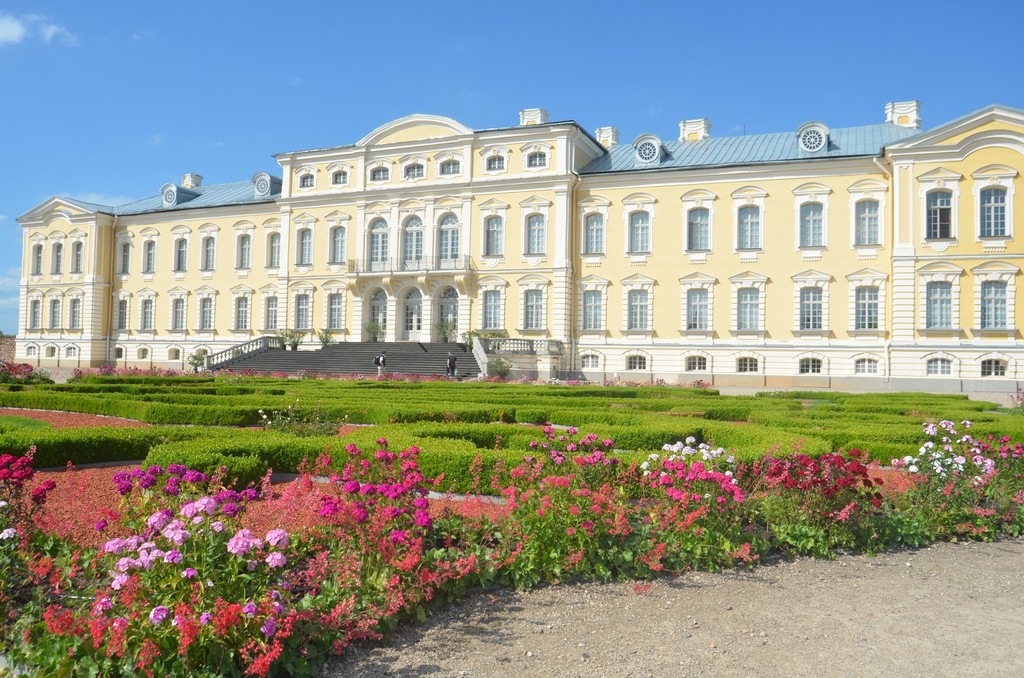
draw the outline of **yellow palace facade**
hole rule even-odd
[[[352,145],[277,154],[280,177],[260,172],[247,181],[206,185],[197,173],[166,184],[148,198],[115,207],[54,197],[22,216],[23,253],[17,359],[46,367],[117,365],[183,367],[191,353],[213,353],[287,330],[306,333],[301,349],[317,349],[315,330],[331,330],[335,341],[432,341],[445,331],[480,333],[480,357],[499,352],[525,373],[546,377],[709,383],[728,385],[996,391],[1015,391],[1024,356],[1016,312],[1024,250],[1015,233],[1015,215],[1024,209],[1017,187],[1024,164],[1024,112],[995,105],[926,131],[921,129],[918,102],[893,102],[877,124],[834,129],[819,121],[774,134],[714,137],[708,119],[685,119],[671,140],[650,133],[624,143],[613,126],[587,132],[573,121],[551,122],[543,109],[521,110],[518,126],[475,131],[448,117],[414,114],[383,125]]]

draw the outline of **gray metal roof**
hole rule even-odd
[[[265,196],[257,196],[252,181],[241,181],[189,188],[178,187],[179,203],[165,208],[161,194],[116,206],[102,205],[65,197],[61,198],[91,211],[121,216],[157,212],[170,212],[180,210],[247,204],[252,204],[272,202],[280,197],[281,178],[271,177],[271,193]],[[196,196],[182,202],[182,200],[194,194]]]
[[[795,131],[730,137],[710,137],[696,142],[662,141],[663,151],[661,161],[645,164],[636,160],[633,144],[620,144],[612,147],[609,154],[596,159],[583,168],[581,174],[630,171],[743,165],[832,158],[879,155],[884,147],[920,134],[922,130],[883,123],[879,124],[829,130],[829,143],[826,150],[808,154],[800,148]]]

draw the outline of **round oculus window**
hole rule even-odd
[[[268,194],[270,185],[268,180],[264,178],[261,178],[257,180],[255,187],[258,194],[263,195]]]
[[[650,163],[657,159],[659,154],[658,147],[653,141],[647,140],[642,142],[637,146],[636,153],[638,158],[645,163]]]
[[[176,192],[172,189],[167,189],[163,194],[163,199],[166,204],[173,205],[176,200]]]
[[[825,136],[821,130],[812,128],[804,131],[799,138],[800,145],[804,151],[811,152],[816,152],[825,146]]]

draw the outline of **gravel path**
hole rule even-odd
[[[1021,676],[1024,668],[1024,539],[990,544],[940,544],[922,550],[891,553],[876,557],[852,556],[830,561],[803,559],[763,566],[751,571],[691,574],[646,584],[595,584],[554,586],[528,592],[503,591],[477,594],[437,612],[424,625],[405,625],[387,647],[357,647],[326,667],[324,678],[384,676],[478,677],[557,676],[575,677],[714,676]]]

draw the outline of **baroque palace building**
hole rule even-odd
[[[1024,111],[994,105],[925,132],[919,129],[919,104],[913,101],[887,104],[884,123],[834,129],[819,121],[780,133],[714,138],[708,119],[683,120],[676,140],[646,134],[624,144],[613,126],[591,134],[572,121],[550,122],[544,109],[524,109],[515,127],[473,130],[447,117],[413,114],[382,126],[352,145],[278,154],[281,177],[259,172],[250,181],[205,185],[197,173],[165,185],[152,197],[113,207],[55,196],[19,218],[24,244],[17,359],[46,367],[117,365],[181,367],[192,352],[214,352],[285,330],[331,329],[337,341],[366,341],[378,325],[386,341],[437,341],[441,320],[459,329],[503,335],[518,368],[547,376],[749,385],[891,389],[1013,391],[1021,374],[1024,352],[1016,314],[1024,249],[1015,234],[1015,215],[1024,205],[1016,190],[1024,163]],[[320,345],[307,336],[303,348]]]

